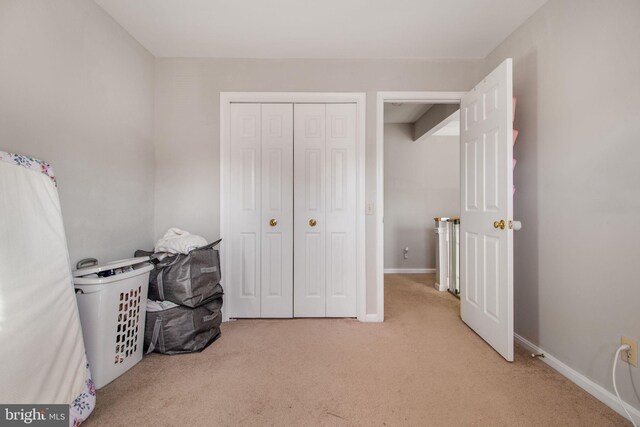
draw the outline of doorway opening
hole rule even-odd
[[[427,287],[423,292],[448,292],[457,298],[459,294],[459,270],[460,164],[460,104],[455,102],[390,100],[384,103],[384,140],[384,261],[385,289],[389,291],[388,287],[408,285]]]
[[[421,274],[412,278],[436,286],[436,255],[435,217],[459,217],[460,194],[459,111],[460,104],[465,92],[379,92],[377,99],[377,188],[383,190],[377,192],[377,297],[379,321],[384,319],[385,306],[384,290],[385,274]]]

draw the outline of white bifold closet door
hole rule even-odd
[[[293,104],[241,104],[231,104],[230,136],[231,140],[231,163],[230,222],[231,226],[230,247],[229,297],[232,317],[292,317],[293,309]]]
[[[356,104],[295,104],[294,111],[294,312],[295,317],[356,317]]]

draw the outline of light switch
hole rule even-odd
[[[366,203],[365,211],[366,215],[373,215],[375,214],[375,210],[374,203],[370,202],[368,203]]]

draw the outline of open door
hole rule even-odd
[[[508,361],[513,361],[513,178],[512,161],[513,155],[512,94],[512,59],[507,59],[464,97],[461,102],[461,226],[460,259],[461,319]]]

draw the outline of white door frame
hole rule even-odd
[[[366,269],[365,246],[365,163],[366,93],[282,92],[220,92],[220,204],[220,232],[222,240],[220,247],[222,262],[222,283],[226,288],[224,277],[225,271],[230,271],[228,251],[225,242],[229,239],[230,221],[229,204],[230,184],[230,131],[229,127],[231,103],[355,103],[357,109],[356,154],[357,184],[356,189],[356,254],[357,264],[356,273],[357,315],[358,320],[366,321]],[[223,321],[229,321],[228,310],[223,310]]]
[[[377,315],[370,315],[370,320],[381,322],[384,320],[384,104],[388,102],[417,103],[459,104],[467,91],[461,92],[408,91],[387,91],[383,92],[377,92],[376,121],[377,128],[376,133],[376,249],[376,278],[377,300]]]

